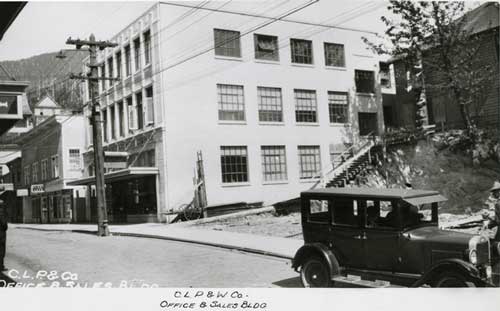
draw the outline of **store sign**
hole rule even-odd
[[[16,190],[16,194],[19,198],[20,197],[28,196],[28,189],[18,189]]]
[[[127,168],[127,162],[105,162],[104,164],[104,168],[109,169],[123,169]]]
[[[44,190],[44,185],[42,184],[33,184],[35,185],[31,185],[31,189],[30,189],[31,194],[35,194],[42,193],[46,192]]]

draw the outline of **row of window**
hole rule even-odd
[[[109,114],[107,109],[103,110],[102,114],[103,126],[103,138],[105,142],[116,139],[119,137],[124,137],[127,132],[131,133],[135,130],[142,129],[149,125],[154,124],[154,111],[153,90],[152,86],[145,88],[144,95],[145,99],[143,101],[143,92],[141,91],[133,95],[135,99],[135,106],[134,104],[132,95],[123,100],[109,106]],[[128,117],[128,125],[125,121],[125,113]],[[106,131],[110,122],[110,132]]]
[[[127,77],[132,74],[132,65],[131,46],[129,44],[124,47],[124,63],[122,63],[122,52],[118,51],[115,55],[108,58],[106,62],[101,65],[101,77],[111,77],[122,78],[122,68],[125,67],[125,76]],[[151,34],[149,29],[142,34],[142,54],[141,51],[141,36],[139,36],[133,40],[134,68],[136,72],[142,68],[142,58],[144,61],[144,66],[151,64]],[[106,85],[106,80],[101,80],[102,88],[105,89]],[[144,58],[140,57],[143,53]],[[105,65],[107,62],[107,69]]]
[[[247,146],[221,146],[221,170],[222,182],[227,184],[232,183],[244,183],[249,181],[248,158]],[[285,146],[276,145],[274,146],[261,146],[261,153],[262,173],[264,182],[273,182],[286,181],[288,178]],[[315,178],[321,169],[320,146],[311,145],[297,147],[299,166],[299,173],[300,179],[308,179]]]
[[[244,87],[240,85],[217,84],[218,106],[218,117],[220,121],[245,121]],[[260,122],[283,122],[283,107],[282,92],[281,88],[257,86],[258,104],[258,113]],[[294,89],[295,111],[295,121],[302,123],[314,123],[318,122],[317,109],[317,98],[315,90]],[[328,91],[328,98],[329,118],[331,123],[348,123],[348,92],[340,92]]]
[[[49,158],[43,159],[39,162],[37,161],[31,164],[24,167],[24,183],[26,186],[35,183],[57,178],[59,177],[59,155],[54,155]],[[69,149],[69,170],[75,170],[77,171],[81,169],[81,160],[80,149]]]
[[[214,38],[215,54],[220,56],[241,58],[241,51],[240,32],[236,31],[220,29],[214,29]],[[279,50],[279,42],[277,36],[258,34],[254,34],[254,43],[255,59],[274,61],[280,61]],[[313,44],[311,40],[295,39],[290,39],[291,57],[291,62],[299,64],[314,64],[313,49]],[[326,66],[341,67],[345,67],[345,53],[343,44],[324,42],[324,57]]]

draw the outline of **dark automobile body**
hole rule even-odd
[[[319,258],[327,265],[332,279],[339,274],[352,274],[361,276],[367,280],[383,280],[402,286],[420,286],[426,284],[432,285],[439,278],[451,274],[474,286],[491,286],[492,251],[497,252],[498,245],[491,247],[488,237],[438,229],[438,203],[447,200],[436,191],[395,189],[351,188],[328,188],[308,191],[301,193],[301,206],[303,235],[305,244],[297,253],[291,265],[297,270],[312,256]],[[425,211],[418,207],[429,207]]]

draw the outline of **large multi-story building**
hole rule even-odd
[[[200,10],[200,15],[185,17],[190,8],[156,4],[111,39],[119,45],[105,50],[99,54],[100,75],[119,78],[118,82],[100,81],[100,100],[108,171],[105,176],[109,212],[113,221],[162,221],[163,214],[192,200],[194,172],[198,151],[202,152],[208,205],[246,201],[272,203],[297,196],[299,192],[312,186],[321,170],[330,163],[331,157],[366,135],[384,132],[378,58],[363,43],[362,36],[369,37],[372,33],[344,28],[310,25],[288,19],[284,21],[224,12]],[[87,152],[84,156],[86,163],[92,163],[91,122],[87,121]],[[229,4],[225,9],[237,12],[249,12],[252,4],[242,2]],[[71,184],[86,185],[93,183],[93,166],[89,164],[86,173],[89,177]],[[280,14],[280,8],[268,9],[269,16]],[[272,2],[263,2],[262,7],[274,7]],[[92,198],[94,192],[89,188],[88,193]],[[114,158],[123,157],[118,161],[110,161]]]

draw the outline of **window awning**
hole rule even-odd
[[[125,169],[109,172],[104,175],[105,183],[108,183],[142,177],[157,175],[159,171],[157,167],[130,167]],[[88,185],[95,184],[95,178],[96,177],[92,176],[68,182],[67,181],[67,185],[74,186]]]
[[[404,198],[403,200],[408,203],[412,205],[417,206],[430,203],[447,201],[447,198],[441,195],[437,194],[438,195],[425,196],[409,198]]]

